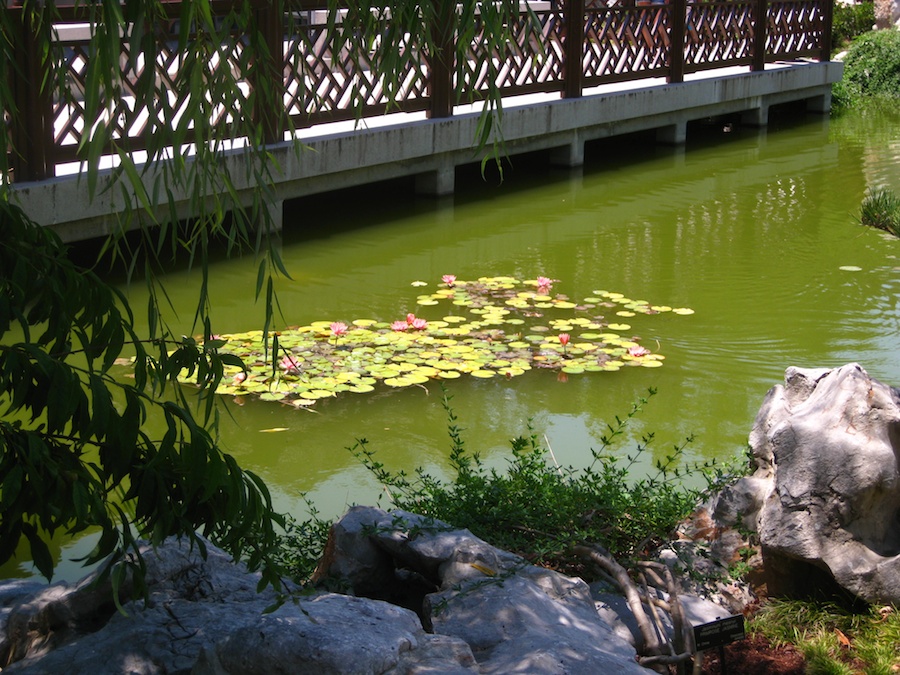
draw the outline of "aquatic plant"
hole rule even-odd
[[[245,370],[233,366],[216,390],[219,395],[255,395],[264,400],[280,401],[300,407],[313,405],[317,400],[343,393],[368,393],[378,386],[403,387],[456,378],[466,374],[476,378],[515,377],[535,368],[555,369],[567,374],[616,371],[626,366],[660,367],[664,357],[639,344],[628,323],[607,323],[600,312],[610,310],[621,317],[664,313],[690,314],[693,310],[652,304],[643,300],[631,300],[620,293],[598,290],[578,303],[561,294],[552,296],[544,292],[553,281],[545,277],[525,281],[504,275],[462,282],[453,275],[444,275],[436,291],[417,296],[417,307],[441,317],[428,319],[409,312],[403,320],[357,319],[351,322],[322,321],[268,334],[256,331],[219,336],[224,342],[218,351],[240,357]],[[266,359],[266,337],[280,367],[273,370],[271,358]],[[450,314],[429,308],[450,305]]]
[[[860,221],[864,225],[885,231],[900,238],[900,196],[884,186],[874,189],[863,201],[860,208]]]

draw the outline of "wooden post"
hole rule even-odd
[[[822,13],[822,43],[820,47],[819,61],[831,61],[833,17],[833,13],[834,3],[830,0],[823,0],[819,2]]]
[[[15,57],[13,64],[6,64],[10,72],[15,110],[10,112],[12,131],[11,135],[13,179],[17,182],[36,181],[52,177],[54,169],[48,155],[53,140],[51,84],[52,78],[43,76],[47,64],[42,60],[38,46],[40,38],[35,32],[41,27],[49,31],[48,22],[34,20],[33,11],[44,11],[32,4],[27,8],[9,8],[5,10],[13,14],[11,24],[18,33],[13,36]],[[45,43],[49,45],[49,35],[47,35]]]
[[[767,36],[768,6],[767,0],[757,0],[754,17],[754,25],[753,48],[751,68],[752,71],[761,71],[765,69]]]
[[[563,72],[563,98],[581,98],[583,85],[583,70],[582,61],[585,39],[585,0],[564,0],[563,7],[565,32],[563,38],[564,65]]]
[[[254,85],[256,91],[254,99],[255,103],[253,114],[256,121],[262,125],[263,142],[267,144],[277,143],[283,140],[284,128],[284,107],[282,101],[284,87],[282,62],[284,57],[283,36],[284,32],[283,15],[278,9],[279,3],[259,3],[255,12],[255,16],[261,40],[268,52],[264,62],[258,64]],[[271,99],[261,96],[261,91],[267,89],[273,94]],[[260,87],[258,83],[261,79],[267,81]]]
[[[686,0],[671,0],[668,6],[671,15],[669,70],[667,81],[671,83],[680,83],[684,81],[684,49],[686,38],[686,20],[687,4]]]
[[[437,24],[432,29],[432,37],[435,53],[428,55],[429,72],[428,81],[428,89],[430,97],[430,105],[426,115],[430,118],[444,118],[453,116],[453,80],[455,44],[455,2],[448,0],[436,0],[436,12]]]

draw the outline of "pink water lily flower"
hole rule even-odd
[[[391,324],[391,329],[394,331],[406,331],[411,325],[406,321],[399,320],[395,321]]]
[[[553,280],[547,277],[543,276],[537,276],[537,286],[542,287],[548,288],[552,286]]]
[[[414,318],[410,324],[412,328],[419,330],[424,330],[427,326],[427,320],[420,318]]]
[[[297,362],[290,356],[286,355],[282,359],[280,363],[280,367],[288,374],[300,374],[300,368]]]
[[[559,341],[563,348],[564,355],[567,355],[567,346],[570,341],[570,335],[567,333],[560,333],[558,336]]]
[[[345,334],[348,330],[348,326],[342,322],[334,322],[330,324],[330,328],[332,333],[335,337]]]
[[[414,314],[415,313],[408,313],[406,317],[406,320],[409,325],[412,325],[416,318]]]
[[[236,386],[242,384],[247,378],[247,374],[245,371],[237,374],[233,377],[232,381],[232,385]]]
[[[446,274],[442,276],[442,281],[452,288],[456,280],[456,276],[451,274]]]
[[[642,346],[638,345],[637,346],[633,346],[628,349],[628,354],[633,357],[640,357],[650,355],[651,351]]]

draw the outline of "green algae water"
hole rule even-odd
[[[483,181],[476,168],[458,169],[456,195],[442,200],[414,196],[409,180],[303,199],[286,204],[282,254],[291,277],[277,283],[284,326],[304,325],[316,321],[395,320],[417,311],[418,280],[436,289],[445,273],[461,279],[506,275],[529,280],[541,275],[557,280],[552,291],[583,299],[601,288],[655,304],[692,308],[695,314],[628,317],[629,333],[666,358],[662,368],[563,375],[538,369],[513,378],[479,379],[467,376],[443,383],[468,448],[493,466],[503,467],[512,437],[534,431],[561,464],[584,465],[616,415],[623,416],[650,387],[658,391],[613,450],[625,456],[645,433],[655,433],[648,462],[662,457],[691,434],[690,459],[729,459],[743,452],[756,413],[768,389],[781,381],[787,366],[830,367],[856,361],[884,382],[900,386],[900,307],[900,241],[859,225],[859,205],[869,189],[883,185],[900,192],[900,114],[849,114],[835,119],[773,115],[768,129],[757,131],[712,120],[690,127],[685,149],[654,146],[647,137],[629,137],[588,144],[582,170],[550,170],[546,156],[512,157],[500,184],[493,172]],[[223,448],[268,482],[278,509],[305,516],[304,492],[324,516],[336,516],[354,503],[374,503],[382,492],[347,449],[362,438],[388,468],[446,474],[449,439],[440,383],[323,398],[308,410],[243,397],[239,403],[226,396],[221,428]],[[264,310],[253,299],[257,264],[248,258],[216,262],[212,268],[214,332],[230,333],[261,329]],[[168,289],[181,317],[191,317],[199,274],[177,270],[168,278]],[[83,541],[63,548],[59,577],[76,579],[83,570],[64,561],[89,545]],[[5,566],[3,576],[30,576],[30,563]],[[128,291],[135,308],[147,304],[137,288]]]

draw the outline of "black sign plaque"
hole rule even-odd
[[[743,615],[735,615],[693,627],[694,633],[695,647],[698,652],[728,644],[746,637]]]

